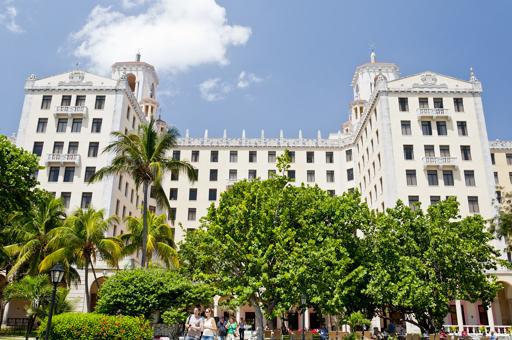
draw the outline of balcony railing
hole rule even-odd
[[[447,109],[441,108],[419,108],[417,111],[417,115],[420,117],[449,117],[450,115],[449,111]]]
[[[57,106],[55,112],[55,116],[64,117],[84,117],[87,115],[87,111],[88,111],[86,106]]]
[[[78,154],[61,154],[55,153],[53,154],[48,154],[45,161],[47,164],[56,163],[62,164],[67,163],[73,163],[77,165],[80,163],[80,155]]]
[[[457,158],[455,157],[442,157],[426,156],[422,158],[422,159],[425,166],[456,166]]]
[[[508,337],[509,332],[512,328],[512,326],[506,325],[494,325],[494,327],[487,325],[481,326],[483,325],[463,325],[463,329],[467,332],[469,336],[481,335],[486,334],[490,334],[491,331],[494,331],[498,335],[507,335]],[[455,334],[459,334],[458,325],[443,325],[443,326],[447,332],[452,333],[452,329],[456,328]]]

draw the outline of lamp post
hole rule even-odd
[[[49,332],[50,332],[52,316],[55,302],[55,299],[57,286],[61,281],[63,277],[64,273],[64,269],[62,265],[63,264],[58,263],[50,270],[51,276],[51,280],[53,285],[53,289],[52,293],[51,302],[50,308],[48,316],[48,321],[45,336],[45,340],[49,340]]]
[[[305,340],[305,321],[306,305],[306,295],[304,294],[301,295],[302,314],[302,340]]]

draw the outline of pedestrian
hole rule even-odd
[[[216,322],[212,315],[212,310],[208,307],[205,311],[205,315],[206,317],[202,325],[202,335],[201,339],[204,340],[214,340],[214,339],[217,334],[217,327]]]
[[[187,331],[186,335],[185,340],[199,340],[201,337],[203,322],[204,321],[199,312],[199,308],[195,306],[194,311],[194,313],[188,317],[185,326],[186,331]]]
[[[229,316],[229,320],[227,324],[227,340],[234,340],[236,332],[238,325],[233,315]]]
[[[243,317],[240,318],[239,329],[239,338],[240,340],[244,340],[244,334],[246,326],[246,324]]]
[[[496,336],[494,332],[495,331],[491,331],[490,338],[490,340],[496,340]]]
[[[320,339],[323,340],[328,340],[328,338],[329,336],[327,327],[323,324],[322,324],[319,330]]]
[[[217,324],[218,334],[218,340],[225,340],[227,335],[227,323],[223,316],[221,316]]]

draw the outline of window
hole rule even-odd
[[[436,123],[438,135],[441,136],[446,136],[447,134],[447,126],[445,121],[437,121]]]
[[[79,133],[81,131],[82,123],[82,119],[78,118],[76,118],[72,120],[72,125],[71,132]]]
[[[195,221],[196,219],[196,208],[189,208],[188,211],[188,221]]]
[[[34,142],[33,149],[33,154],[34,154],[40,157],[42,155],[43,147],[44,143],[42,142]]]
[[[493,153],[491,153],[491,161],[494,166],[495,164],[495,154]]]
[[[507,165],[512,165],[512,154],[508,153],[506,155],[506,159]]]
[[[81,207],[82,209],[86,209],[89,208],[90,205],[92,200],[92,193],[90,192],[83,192],[82,195],[81,203]]]
[[[439,202],[440,202],[441,198],[440,196],[430,196],[430,204],[433,205]]]
[[[256,170],[249,170],[248,173],[248,179],[254,179],[256,178],[256,174],[257,174]]]
[[[79,95],[76,97],[75,106],[85,106],[85,102],[86,96],[84,95]]]
[[[208,200],[211,201],[215,201],[217,198],[217,189],[209,189],[208,196]]]
[[[135,125],[136,121],[135,115],[132,119],[132,129],[135,129]]]
[[[268,170],[267,174],[268,178],[273,178],[276,174],[276,170],[270,169],[272,170]]]
[[[412,170],[414,169],[410,170],[406,170],[406,177],[407,185],[410,186],[416,186],[417,184],[416,170]]]
[[[152,186],[150,188],[150,198],[156,198],[156,187]],[[125,183],[124,194],[124,196],[126,197],[128,196],[129,184],[127,180]]]
[[[88,157],[97,157],[98,153],[99,146],[99,142],[90,142],[89,144],[88,153]]]
[[[428,99],[429,98],[419,98],[419,105],[420,109],[427,109],[429,108]]]
[[[440,152],[440,156],[443,157],[450,157],[450,149],[449,145],[441,145],[439,146]]]
[[[326,152],[326,163],[330,163],[329,164],[334,162],[333,157],[333,152]]]
[[[313,163],[314,161],[314,152],[310,151],[306,152],[306,159],[307,163]]]
[[[435,108],[441,108],[445,107],[443,105],[443,98],[435,98],[433,99],[434,107]]]
[[[61,106],[70,106],[71,104],[71,95],[63,95],[61,99]]]
[[[268,151],[268,163],[275,163],[276,161],[276,152],[274,151]]]
[[[346,150],[345,152],[346,156],[346,160],[347,162],[352,161],[352,150],[350,149],[351,150]]]
[[[198,162],[199,160],[199,151],[192,151],[191,154],[191,162]]]
[[[237,163],[238,157],[238,152],[236,151],[230,151],[230,163]]]
[[[75,170],[75,167],[65,167],[64,178],[64,182],[73,182]]]
[[[179,171],[176,170],[172,170],[171,173],[171,181],[178,181],[179,179]]]
[[[133,203],[134,194],[134,190],[132,187],[130,194],[130,203]]]
[[[331,196],[335,196],[335,190],[327,190],[328,194]]]
[[[105,96],[103,95],[97,95],[95,101],[95,109],[98,110],[103,110],[105,105]],[[128,110],[128,116],[129,114],[129,108]]]
[[[95,173],[95,171],[96,167],[86,167],[85,172],[84,178],[84,182],[90,182],[90,180]]]
[[[471,154],[470,146],[463,145],[460,147],[461,151],[462,159],[465,160],[470,160],[472,159]]]
[[[229,180],[232,181],[236,181],[237,179],[237,170],[235,169],[230,169],[229,172]]]
[[[326,179],[328,183],[330,183],[334,182],[334,171],[332,170],[327,170],[326,173]]]
[[[295,180],[296,176],[295,170],[288,170],[287,172],[287,176],[290,180],[294,181],[292,180]]]
[[[499,191],[496,191],[496,198],[499,204],[500,203],[502,202],[502,195],[501,191],[497,190]]]
[[[177,200],[178,198],[178,189],[176,188],[170,188],[170,192],[169,197],[170,200]]]
[[[468,135],[467,128],[467,123],[464,121],[458,121],[457,124],[458,135],[461,136],[466,136]]]
[[[66,209],[69,208],[70,204],[71,196],[71,192],[62,192],[61,195],[61,200],[63,204],[63,205]]]
[[[59,118],[57,124],[57,132],[66,132],[67,124],[68,120],[64,118]]]
[[[307,182],[310,183],[315,182],[315,171],[313,170],[308,170],[307,173]]]
[[[476,186],[475,179],[474,171],[472,170],[465,170],[464,172],[465,182],[466,186]]]
[[[499,179],[498,172],[494,172],[494,180],[496,185],[500,184],[499,183]]]
[[[171,222],[173,224],[176,219],[176,212],[177,212],[176,208],[170,208],[168,211],[168,218]]]
[[[509,172],[509,181],[512,185],[512,172]]]
[[[120,174],[118,185],[118,190],[120,191],[122,187],[123,180],[123,176],[121,175]]]
[[[57,182],[58,180],[60,168],[58,167],[50,167],[49,169],[49,173],[48,182]]]
[[[41,109],[50,109],[51,102],[52,100],[52,96],[50,95],[44,95],[42,98]]]
[[[469,211],[472,213],[479,213],[479,208],[478,197],[476,196],[468,196],[468,201]]]
[[[45,133],[46,131],[48,119],[46,118],[39,118],[38,121],[36,132],[39,133]]]
[[[455,112],[464,112],[463,99],[464,98],[454,98],[454,104]]]
[[[429,121],[423,121],[421,122],[422,130],[422,134],[425,135],[432,135],[432,129],[431,122]]]
[[[210,154],[210,162],[214,163],[218,162],[218,154],[219,154],[217,150],[212,150]]]
[[[249,151],[249,162],[251,163],[255,163],[257,160],[257,152],[255,151]]]
[[[349,168],[351,169],[347,169],[347,179],[348,181],[352,181],[354,178],[354,173],[353,168]]]
[[[405,112],[409,111],[408,102],[408,98],[398,98],[399,104],[399,111],[404,112]]]
[[[437,186],[439,185],[438,178],[438,171],[436,170],[428,170],[427,173],[427,177],[429,186]]]
[[[452,186],[454,185],[454,181],[453,172],[452,170],[444,170],[443,173],[443,177],[444,185],[447,186]]]
[[[404,159],[407,160],[413,160],[414,158],[413,145],[404,145],[403,147],[404,155]]]
[[[435,153],[434,146],[432,145],[424,145],[424,149],[425,157],[435,157]]]
[[[218,177],[218,170],[216,169],[210,169],[209,178],[210,181],[217,181]]]
[[[92,120],[91,131],[93,133],[100,133],[101,131],[102,121],[103,120],[99,118],[95,118]]]
[[[77,142],[69,142],[68,149],[68,154],[76,154],[78,153],[78,149],[79,143]]]
[[[197,188],[190,188],[189,191],[189,200],[193,201],[197,200]]]
[[[127,109],[126,118],[128,120],[130,119],[131,109],[128,105]]]
[[[419,209],[419,196],[408,196],[409,207],[413,210],[415,210]]]
[[[401,127],[402,135],[410,135],[412,134],[411,127],[411,122],[407,120],[402,120],[401,123]]]
[[[172,155],[172,159],[175,160],[179,161],[180,159],[180,151],[178,150],[173,150]]]

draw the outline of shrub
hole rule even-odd
[[[94,340],[99,339],[108,340],[112,339],[135,340],[148,340],[153,338],[153,331],[148,321],[141,317],[119,316],[111,316],[92,313],[66,313],[57,315],[52,318],[52,326],[49,338],[53,340],[66,340],[70,339],[83,340]],[[44,321],[38,331],[39,338],[44,338],[46,327],[46,321]]]

